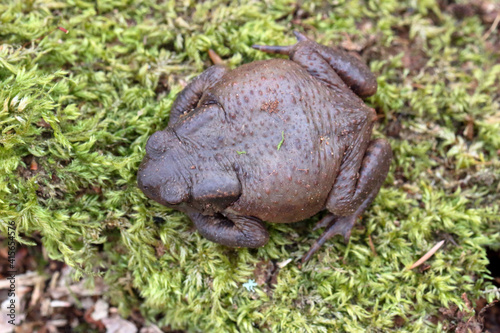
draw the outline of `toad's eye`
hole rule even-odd
[[[214,99],[206,99],[208,100],[203,101],[202,105],[205,106],[217,104],[219,103]]]
[[[175,130],[177,134],[183,137],[190,137],[197,133],[210,131],[212,129],[220,127],[220,123],[225,120],[225,115],[224,110],[218,101],[214,99],[204,99],[201,103],[194,111],[189,113],[178,122],[175,125]]]
[[[217,105],[218,103],[216,99],[212,98],[203,98],[205,99],[200,99],[197,104],[197,108],[206,106]]]

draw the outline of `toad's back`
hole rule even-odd
[[[221,136],[226,157],[230,155],[242,185],[242,196],[229,208],[236,213],[253,216],[272,222],[285,222],[298,221],[308,217],[323,209],[340,167],[346,145],[366,122],[367,108],[360,99],[347,87],[329,85],[312,76],[305,68],[290,60],[275,59],[250,63],[227,73],[206,93],[217,98],[225,113],[226,119]]]

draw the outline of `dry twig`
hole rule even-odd
[[[436,253],[439,248],[443,245],[445,241],[443,240],[438,243],[423,256],[420,259],[410,266],[409,270],[410,270],[419,266],[422,264],[431,257],[435,253]]]

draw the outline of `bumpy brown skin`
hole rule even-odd
[[[370,96],[376,92],[376,80],[365,64],[342,51],[319,45],[297,32],[298,43],[291,46],[253,46],[265,52],[287,54],[291,60],[276,59],[249,63],[231,71],[222,65],[213,66],[196,78],[179,95],[172,108],[168,128],[151,136],[146,147],[146,154],[138,173],[138,185],[148,197],[160,203],[186,212],[202,235],[215,242],[232,247],[258,247],[266,244],[269,236],[262,222],[287,223],[305,219],[324,209],[330,212],[316,227],[327,227],[324,233],[303,258],[305,262],[329,238],[337,234],[343,235],[346,241],[357,218],[373,200],[387,175],[392,155],[389,144],[384,139],[370,140],[375,114],[374,110],[366,106],[360,97]]]

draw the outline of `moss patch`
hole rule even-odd
[[[112,288],[113,298],[124,314],[138,306],[150,320],[193,331],[259,332],[264,331],[357,331],[399,329],[403,331],[436,331],[449,323],[435,318],[439,307],[464,306],[463,292],[471,299],[485,297],[490,301],[498,295],[488,281],[486,247],[500,247],[498,202],[500,196],[499,33],[488,33],[490,25],[479,2],[461,11],[433,1],[338,1],[331,5],[317,0],[303,5],[290,1],[236,3],[228,1],[169,1],[105,0],[96,2],[79,0],[63,2],[45,1],[12,1],[0,7],[0,231],[6,233],[9,220],[16,222],[18,242],[31,243],[33,234],[39,234],[51,258],[63,260],[83,274],[103,274]],[[272,240],[260,250],[229,249],[202,239],[185,216],[147,200],[137,187],[135,177],[148,136],[166,126],[172,101],[187,81],[210,65],[206,52],[211,47],[232,66],[270,57],[251,48],[252,44],[292,44],[292,29],[302,30],[319,42],[360,51],[378,77],[379,92],[368,100],[381,117],[374,136],[388,136],[396,155],[386,185],[354,231],[348,246],[339,239],[331,240],[301,269],[297,262],[321,233],[311,231],[314,219],[294,225],[268,225]],[[441,239],[449,240],[421,271],[405,269]],[[253,290],[243,286],[252,279],[258,284]]]

